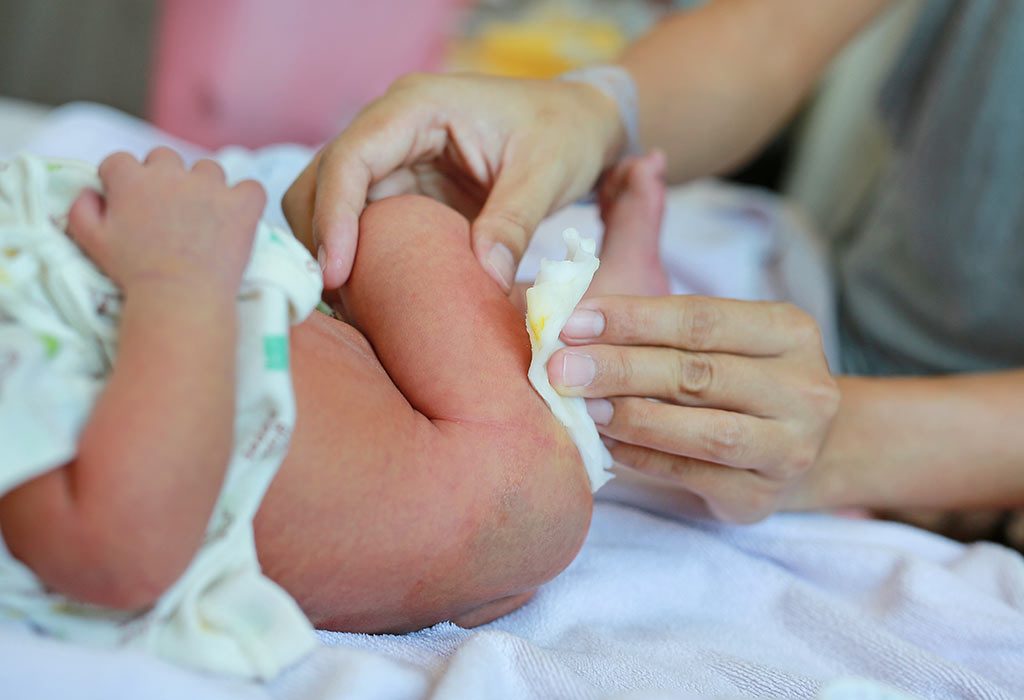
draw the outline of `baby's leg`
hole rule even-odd
[[[524,322],[471,255],[466,221],[437,203],[418,197],[397,197],[372,205],[362,219],[360,244],[351,280],[344,293],[345,306],[372,346],[351,327],[318,314],[295,330],[293,339],[294,373],[299,418],[290,454],[267,495],[256,523],[257,542],[264,569],[293,594],[319,626],[355,631],[407,630],[453,617],[467,624],[482,622],[521,603],[529,591],[561,570],[575,555],[589,522],[590,495],[577,451],[525,378],[530,353]]]
[[[609,173],[601,188],[599,199],[601,214],[605,229],[601,254],[601,265],[586,296],[617,294],[653,296],[669,294],[668,280],[660,261],[659,238],[665,203],[665,186],[663,182],[665,160],[662,154],[656,152],[644,157],[626,160]]]

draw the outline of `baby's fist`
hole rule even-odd
[[[106,274],[127,293],[141,285],[179,289],[186,285],[192,291],[235,294],[250,253],[256,224],[266,202],[261,185],[249,180],[229,188],[219,165],[209,160],[200,160],[188,171],[179,156],[168,148],[158,148],[151,152],[143,164],[124,152],[109,156],[98,168],[105,194],[84,191],[74,203],[68,215],[68,233]]]

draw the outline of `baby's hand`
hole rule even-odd
[[[220,167],[210,160],[199,160],[189,172],[178,155],[168,148],[157,148],[141,163],[127,153],[117,153],[104,160],[98,171],[106,194],[87,191],[78,196],[69,213],[68,232],[101,269],[127,294],[140,287],[188,289],[194,292],[235,295],[249,257],[256,226],[265,203],[265,195],[259,183],[249,180],[230,188]]]

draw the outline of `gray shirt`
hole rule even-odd
[[[920,19],[880,96],[880,106],[894,153],[856,225],[834,245],[844,370],[864,374],[924,374],[985,370],[1024,366],[1024,0],[927,0]]]

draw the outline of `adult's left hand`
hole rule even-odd
[[[591,298],[581,303],[562,334],[569,346],[555,353],[547,366],[551,383],[564,396],[584,396],[601,433],[608,438],[616,462],[697,494],[716,518],[732,522],[754,522],[776,511],[814,465],[839,407],[840,394],[824,355],[819,329],[811,317],[790,304],[740,301],[693,296]]]

